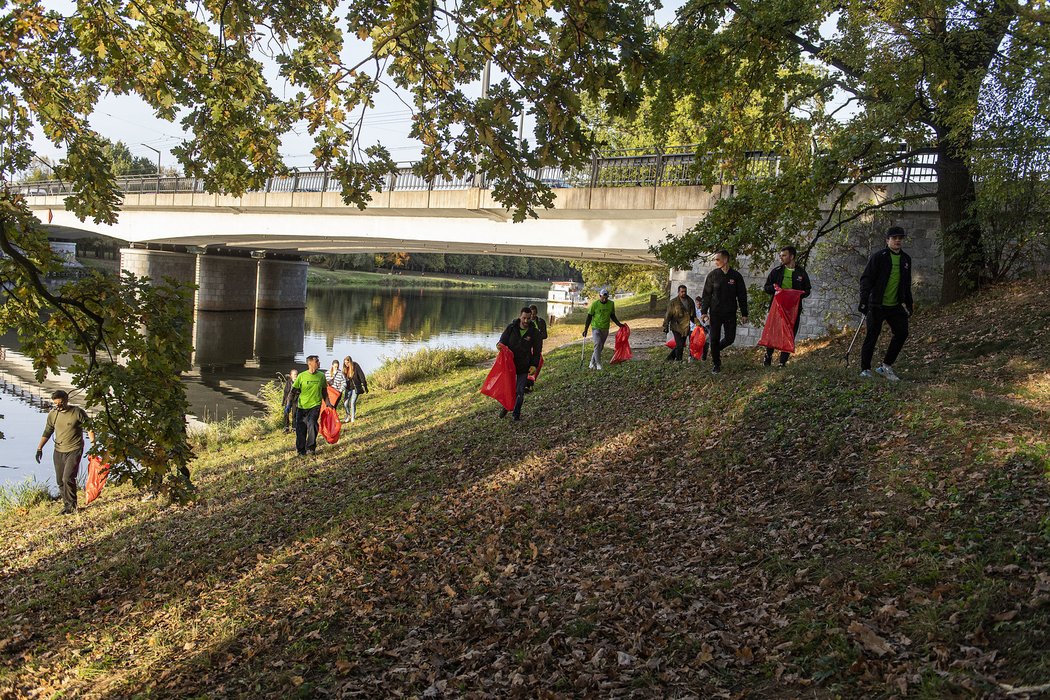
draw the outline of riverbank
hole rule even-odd
[[[345,437],[313,459],[296,459],[287,434],[246,432],[193,462],[198,500],[186,508],[141,501],[130,487],[112,488],[74,519],[60,519],[52,504],[1,517],[0,695],[190,696],[513,695],[781,696],[1002,695],[1011,687],[1040,685],[1050,678],[1050,560],[1047,417],[1050,410],[1050,297],[1041,283],[994,290],[955,308],[918,311],[899,369],[906,382],[862,381],[841,361],[849,336],[806,342],[785,371],[762,368],[755,349],[729,350],[718,378],[703,364],[665,364],[661,348],[639,351],[638,360],[597,372],[580,370],[578,347],[552,351],[520,424],[498,419],[496,403],[476,393],[487,370],[475,367],[364,397]]]
[[[307,282],[308,286],[324,287],[341,286],[359,286],[366,287],[387,286],[409,288],[453,288],[476,289],[502,289],[519,292],[534,293],[545,297],[550,287],[550,281],[522,279],[459,275],[448,273],[421,273],[417,271],[384,271],[370,272],[351,270],[331,270],[321,267],[311,266],[308,273]]]

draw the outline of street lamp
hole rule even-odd
[[[157,154],[157,162],[156,171],[158,178],[161,173],[160,169],[161,161],[161,152],[157,149],[153,147],[143,143],[139,144]]]

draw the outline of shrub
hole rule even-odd
[[[447,372],[460,368],[474,365],[491,360],[495,356],[495,351],[480,347],[470,348],[425,348],[412,353],[385,360],[382,366],[369,377],[370,385],[389,390],[401,385],[439,376]]]
[[[51,495],[46,485],[37,481],[34,477],[29,477],[26,481],[6,486],[0,486],[0,513],[5,513],[14,510],[27,510],[41,503],[45,503],[51,501]]]

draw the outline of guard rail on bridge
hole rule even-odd
[[[593,157],[589,167],[568,170],[558,167],[545,167],[530,173],[542,182],[554,188],[589,187],[652,187],[701,185],[700,163],[695,146],[682,146],[663,152],[652,153],[640,150],[626,150],[607,155]],[[414,173],[412,165],[404,165],[386,176],[384,191],[460,190],[487,186],[488,179],[485,174],[470,174],[460,177],[439,177],[428,179]],[[269,178],[263,192],[339,192],[342,184],[329,171],[295,170],[288,175]],[[884,171],[868,182],[874,184],[915,183],[936,183],[936,153],[930,151],[920,153]],[[140,175],[118,178],[118,185],[125,193],[185,193],[204,192],[203,181],[197,178],[173,176]],[[747,154],[746,178],[767,177],[778,173],[780,158],[775,153],[756,151]],[[17,184],[16,191],[28,196],[66,195],[73,192],[72,184],[57,180]],[[715,154],[706,154],[703,158],[716,158]]]

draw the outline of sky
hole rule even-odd
[[[173,123],[157,118],[149,107],[136,96],[104,95],[90,119],[91,125],[104,137],[126,143],[133,154],[155,162],[159,159],[161,168],[178,166],[170,150],[184,138],[184,133],[177,120]],[[361,141],[362,147],[379,143],[387,147],[395,161],[407,163],[417,159],[420,145],[408,136],[411,123],[411,111],[394,94],[385,92],[377,97],[375,106],[366,119]],[[289,133],[283,141],[281,152],[288,166],[312,169],[312,139],[303,127]],[[37,130],[34,143],[38,155],[56,161],[62,158],[64,152],[52,144]],[[280,96],[297,92],[295,88],[279,81],[274,65],[268,65],[267,70],[276,93]],[[657,12],[656,20],[662,24],[671,22],[682,2],[674,1]],[[67,14],[73,11],[75,3],[68,0],[43,0],[44,7]],[[464,88],[466,93],[476,95],[480,93],[480,76],[477,82]],[[355,41],[357,46],[349,50],[365,56],[364,43],[349,39],[348,45]],[[525,131],[527,137],[531,124],[526,116]],[[500,78],[493,75],[494,82]]]

